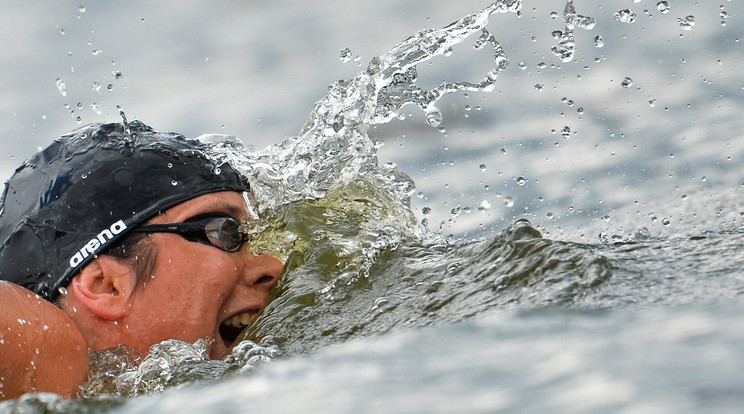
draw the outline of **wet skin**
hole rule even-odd
[[[226,355],[238,331],[252,323],[270,301],[269,292],[281,275],[283,264],[272,256],[251,254],[249,242],[235,252],[226,252],[210,245],[187,240],[177,234],[149,233],[156,252],[151,273],[140,285],[136,286],[134,269],[114,263],[112,272],[108,263],[118,259],[99,257],[102,273],[114,274],[114,280],[102,277],[90,283],[85,275],[76,277],[69,288],[71,299],[66,308],[86,339],[90,352],[104,349],[125,343],[145,356],[151,346],[167,339],[176,339],[192,343],[199,339],[207,339],[210,344],[207,353],[212,358],[220,358]],[[235,192],[220,192],[200,196],[172,208],[151,220],[148,224],[177,223],[206,213],[225,213],[241,221],[249,218],[243,194]],[[226,330],[225,321],[239,324]],[[90,311],[80,313],[80,307]]]

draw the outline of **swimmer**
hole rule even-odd
[[[88,377],[90,353],[126,344],[145,356],[151,346],[170,338],[192,343],[204,337],[209,343],[207,354],[214,359],[225,356],[241,331],[253,322],[270,301],[270,291],[281,275],[283,264],[272,256],[251,254],[244,224],[255,218],[247,180],[227,164],[219,165],[206,155],[207,144],[172,133],[159,133],[137,121],[127,124],[91,124],[63,136],[21,166],[6,184],[0,208],[0,400],[16,398],[27,392],[51,392],[73,398]]]

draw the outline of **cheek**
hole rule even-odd
[[[157,290],[162,294],[164,299],[183,311],[196,312],[203,312],[202,317],[208,317],[217,312],[223,301],[229,296],[239,280],[239,273],[236,264],[218,252],[213,252],[210,247],[197,245],[196,252],[177,251],[167,255],[160,255],[159,260],[154,272],[155,278],[150,281],[148,288],[157,286]]]

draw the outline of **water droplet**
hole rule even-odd
[[[486,171],[487,166],[484,164],[480,164],[479,168],[482,172]]]
[[[94,56],[98,56],[102,54],[102,50],[100,49],[95,49],[92,51],[92,55]]]
[[[510,197],[512,196],[508,196],[504,198],[504,203],[506,207],[511,208],[514,206],[515,202],[514,198]]]
[[[349,48],[345,48],[340,51],[339,56],[340,60],[344,63],[346,63],[353,59],[353,55],[350,49]]]
[[[614,15],[615,20],[620,22],[629,24],[633,23],[636,19],[636,13],[629,9],[624,9],[616,12]]]
[[[594,41],[595,47],[600,48],[602,48],[604,45],[604,41],[601,35],[596,35],[594,39]]]
[[[518,185],[522,186],[526,184],[528,180],[524,177],[521,176],[516,179]]]
[[[562,130],[561,129],[561,134],[564,138],[568,139],[570,136],[571,132],[571,128],[568,126],[564,126]]]
[[[663,220],[662,218],[662,224],[666,226],[670,225],[670,220],[668,218],[664,218]]]
[[[426,122],[429,126],[434,127],[438,127],[441,123],[443,118],[442,114],[439,110],[435,108],[426,112]]]
[[[67,295],[68,292],[66,288],[64,287],[60,287],[59,286],[58,291],[61,295]]]
[[[656,6],[657,6],[657,9],[660,13],[665,14],[669,12],[670,8],[669,3],[666,1],[659,1]]]
[[[539,84],[535,84],[534,86],[537,91],[543,91],[544,85],[537,83]]]
[[[65,82],[60,78],[57,78],[56,81],[56,85],[59,92],[62,96],[66,96],[67,94]]]
[[[82,180],[83,179],[87,179],[88,175],[84,173],[81,175]]]
[[[123,76],[121,72],[119,71],[112,71],[112,75],[113,75],[115,79],[119,79]]]
[[[478,211],[485,211],[490,210],[491,206],[491,203],[487,200],[483,199],[478,205],[478,208],[477,206]]]
[[[220,175],[221,173],[221,169],[219,167],[215,167],[214,170],[214,174],[216,175]]]
[[[648,101],[650,107],[655,107],[656,101],[656,99],[653,99],[653,98]]]
[[[678,18],[677,21],[679,25],[684,30],[690,31],[695,25],[695,17],[691,15],[689,15],[684,18]]]
[[[168,168],[172,168],[173,166],[173,164],[169,162],[167,165]]]
[[[547,212],[546,216],[548,217],[546,218],[552,219],[554,216],[553,212]]]
[[[81,13],[85,13],[86,11],[86,7],[84,5],[80,5],[78,8],[78,12]]]
[[[177,186],[178,185],[178,181],[174,180],[173,179],[171,183],[173,186]]]
[[[423,207],[422,209],[422,213],[425,215],[429,215],[431,212],[431,208],[429,207]]]
[[[632,78],[628,77],[625,77],[621,84],[623,88],[629,88],[633,85],[633,81]]]

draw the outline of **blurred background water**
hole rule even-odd
[[[342,303],[351,321],[339,322],[339,302],[316,306],[306,328],[298,315],[274,326],[289,355],[320,349],[312,355],[271,362],[255,373],[207,386],[191,386],[127,402],[125,412],[189,407],[190,411],[259,409],[263,411],[534,412],[556,411],[587,412],[737,412],[744,400],[742,335],[742,232],[744,183],[742,117],[744,113],[744,5],[728,0],[716,2],[627,0],[575,1],[576,12],[597,19],[593,30],[575,29],[576,54],[566,63],[550,50],[560,42],[565,1],[524,1],[521,14],[494,15],[488,27],[511,61],[490,92],[455,93],[440,100],[443,124],[431,128],[418,108],[405,106],[400,119],[373,127],[368,134],[384,144],[379,150],[380,164],[395,165],[417,184],[411,208],[430,230],[447,236],[456,249],[408,246],[378,260],[369,277],[378,284]],[[37,3],[3,0],[0,129],[0,173],[8,178],[18,164],[58,135],[87,122],[119,122],[119,110],[160,130],[174,130],[193,137],[208,132],[235,135],[259,149],[297,135],[312,107],[334,80],[353,78],[370,61],[420,29],[441,27],[489,4],[483,1],[333,1],[173,2]],[[447,56],[419,65],[419,84],[430,88],[444,81],[478,80],[494,66],[490,55],[473,50],[468,39]],[[530,231],[506,230],[522,217],[533,223]],[[336,326],[333,334],[312,334],[325,326]],[[339,58],[343,48],[350,48],[352,60]]]

